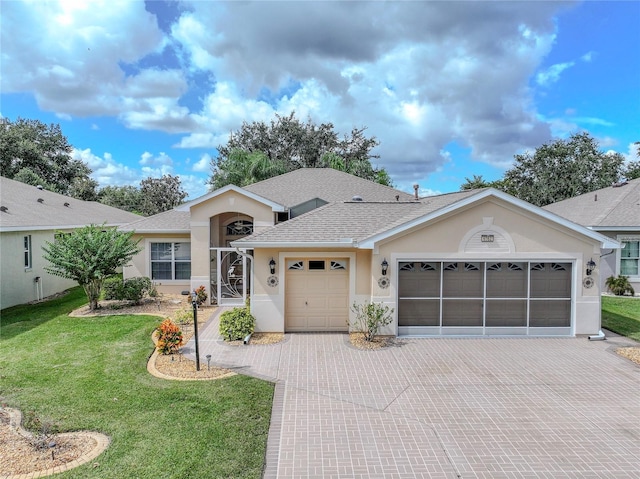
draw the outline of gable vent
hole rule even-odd
[[[43,198],[39,198],[36,200],[40,203],[44,203],[44,199]]]

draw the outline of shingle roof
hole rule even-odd
[[[235,242],[239,245],[243,243],[278,243],[282,242],[311,243],[336,243],[348,241],[360,241],[430,213],[478,192],[476,190],[429,197],[420,201],[404,202],[397,201],[389,202],[335,202],[313,210],[305,214],[242,239]]]
[[[173,209],[168,211],[157,214],[149,217],[145,217],[133,222],[127,224],[120,227],[122,231],[135,231],[141,233],[151,233],[156,232],[160,233],[169,232],[179,233],[177,232],[190,233],[190,212]]]
[[[396,195],[400,201],[411,201],[414,195],[330,168],[302,168],[260,182],[245,186],[243,189],[290,208],[315,198],[320,198],[330,203],[338,201],[349,201],[355,196],[360,196],[366,202],[379,201],[396,201]]]
[[[623,230],[625,227],[640,228],[640,177],[621,185],[608,187],[555,203],[543,208],[578,224],[596,229],[619,227]]]
[[[98,224],[117,225],[127,223],[140,218],[138,215],[96,202],[84,201],[45,190],[0,176],[0,231],[44,230],[62,228],[75,228],[91,224]]]

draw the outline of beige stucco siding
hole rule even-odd
[[[132,237],[134,241],[141,240],[139,244],[143,248],[142,251],[133,257],[130,263],[123,268],[123,276],[125,279],[140,276],[151,277],[150,258],[150,243],[155,242],[191,242],[191,236],[183,234],[147,234],[141,235],[137,234]],[[191,285],[189,280],[181,280],[177,281],[167,280],[154,281],[159,292],[178,294],[184,290],[191,290]],[[193,244],[191,244],[192,266],[192,276],[194,263],[193,260],[194,251]]]
[[[44,269],[49,263],[44,260],[42,248],[46,243],[54,241],[54,230],[47,231],[3,232],[0,236],[1,249],[0,254],[0,269],[3,279],[0,283],[0,309],[41,299],[77,285],[74,281],[49,274]],[[24,239],[26,235],[31,235],[32,261],[32,267],[26,270],[24,266]],[[37,284],[35,280],[38,277],[40,278]]]
[[[490,260],[494,258],[528,260],[559,260],[572,262],[574,270],[572,283],[575,299],[573,317],[576,334],[596,334],[600,327],[600,304],[598,287],[586,288],[582,286],[586,262],[591,258],[599,263],[599,243],[568,228],[495,199],[491,199],[457,211],[455,215],[444,217],[380,243],[372,263],[378,265],[384,257],[389,261],[390,288],[385,289],[379,288],[376,282],[372,282],[374,296],[394,307],[397,293],[396,285],[397,279],[396,263],[405,259],[417,259],[426,258],[436,260],[459,259]],[[492,233],[496,242],[492,244],[483,244],[473,240],[481,233]],[[592,277],[598,285],[597,269]]]
[[[210,218],[221,214],[230,213],[240,213],[252,218],[254,223],[254,231],[258,232],[263,228],[273,225],[274,221],[274,214],[271,207],[232,191],[228,191],[206,202],[196,205],[191,208],[191,223],[197,225],[208,226]]]

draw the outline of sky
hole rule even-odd
[[[640,140],[640,1],[565,2],[543,1],[431,1],[425,2],[303,1],[271,2],[147,1],[7,0],[0,7],[0,115],[13,121],[20,117],[58,124],[74,147],[73,156],[87,163],[99,185],[138,185],[143,178],[178,175],[191,200],[205,193],[217,147],[245,122],[266,121],[294,111],[299,120],[333,124],[340,136],[362,127],[379,141],[373,165],[387,169],[396,187],[410,193],[416,183],[424,195],[458,191],[466,179],[478,175],[489,181],[501,178],[517,154],[534,151],[540,145],[585,130],[598,140],[602,149],[620,152],[630,161],[637,160],[633,143]]]

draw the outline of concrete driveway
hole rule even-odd
[[[377,351],[361,351],[350,347],[346,334],[287,334],[284,343],[267,346],[228,346],[217,336],[218,326],[215,316],[200,335],[200,355],[212,354],[212,364],[235,368],[242,373],[277,382],[268,445],[265,478],[555,478],[640,478],[640,367],[614,353],[615,348],[635,343],[610,335],[608,340],[590,342],[585,338],[538,338],[400,339],[396,346]],[[189,356],[190,343],[184,350]]]

